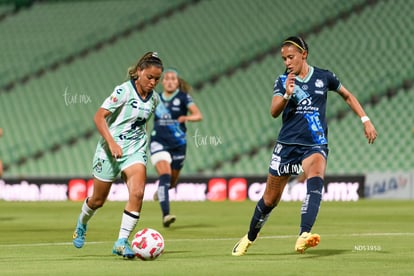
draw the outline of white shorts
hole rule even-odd
[[[111,156],[107,156],[107,158],[99,158],[96,154],[93,161],[93,173],[94,177],[102,181],[107,182],[112,182],[116,179],[120,172],[131,166],[135,164],[142,164],[146,166],[147,157],[145,153],[139,151],[129,155],[124,155],[120,158],[116,159]]]

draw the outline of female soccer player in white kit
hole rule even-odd
[[[129,198],[123,213],[118,238],[113,247],[113,253],[127,258],[133,258],[135,255],[130,246],[128,239],[135,227],[140,216],[146,179],[147,147],[147,138],[146,123],[154,112],[159,101],[159,96],[154,90],[161,77],[163,70],[163,65],[156,52],[147,52],[134,67],[129,68],[128,72],[130,79],[115,88],[113,92],[104,102],[95,114],[94,121],[101,137],[98,143],[93,161],[93,173],[94,177],[93,194],[84,201],[73,237],[73,243],[75,247],[80,248],[84,245],[87,228],[87,224],[98,208],[102,207],[109,193],[112,183],[120,173],[128,188]]]
[[[258,202],[252,216],[248,233],[233,247],[232,255],[237,256],[244,255],[249,247],[257,237],[259,232],[267,220],[271,212],[278,204],[285,186],[290,176],[303,172],[306,178],[307,194],[301,209],[301,220],[299,233],[294,250],[302,254],[307,248],[316,246],[320,240],[320,235],[310,233],[319,211],[325,171],[329,151],[328,147],[326,114],[327,95],[328,91],[336,91],[362,121],[364,132],[369,143],[373,143],[377,136],[376,130],[360,104],[353,94],[344,87],[332,72],[309,65],[307,61],[309,50],[307,43],[300,37],[288,37],[282,44],[281,55],[286,67],[286,73],[278,77],[275,82],[271,107],[271,115],[275,118],[282,114],[282,126],[272,156],[264,195]]]

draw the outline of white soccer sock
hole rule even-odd
[[[95,214],[96,210],[91,209],[87,204],[88,197],[84,202],[82,206],[82,209],[80,214],[79,219],[82,224],[87,224],[91,217]]]
[[[121,225],[119,233],[118,239],[125,238],[127,238],[128,239],[131,233],[134,229],[138,221],[139,217],[139,212],[131,212],[124,210],[124,212],[122,218]]]

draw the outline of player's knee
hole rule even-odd
[[[94,210],[101,208],[104,204],[105,203],[105,199],[103,198],[94,198],[92,197],[88,199],[88,203],[87,203],[90,208]]]
[[[263,195],[263,201],[266,206],[271,207],[275,207],[278,203],[278,198],[273,196],[274,197],[270,196]]]
[[[129,197],[130,195],[130,199],[138,202],[143,200],[144,196],[144,190],[140,189],[136,189],[131,191]]]

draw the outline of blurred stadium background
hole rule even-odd
[[[192,96],[204,115],[204,121],[188,125],[188,153],[182,176],[200,175],[207,176],[266,175],[272,149],[281,124],[280,119],[272,119],[269,110],[274,79],[285,70],[279,53],[282,40],[289,35],[303,35],[310,46],[309,64],[334,71],[346,87],[356,95],[377,127],[379,135],[375,145],[367,145],[361,123],[338,95],[330,92],[328,105],[330,152],[327,175],[360,174],[379,172],[412,172],[414,162],[413,146],[414,132],[414,57],[411,53],[414,45],[414,1],[404,0],[293,0],[289,1],[273,0],[210,0],[24,1],[2,1],[0,5],[0,127],[5,131],[0,141],[0,158],[4,161],[4,178],[41,177],[90,177],[92,159],[99,134],[95,129],[92,118],[97,109],[117,84],[125,80],[127,67],[135,63],[145,51],[158,51],[165,65],[178,68],[181,74],[194,88]],[[155,169],[149,164],[148,175],[155,176]]]

